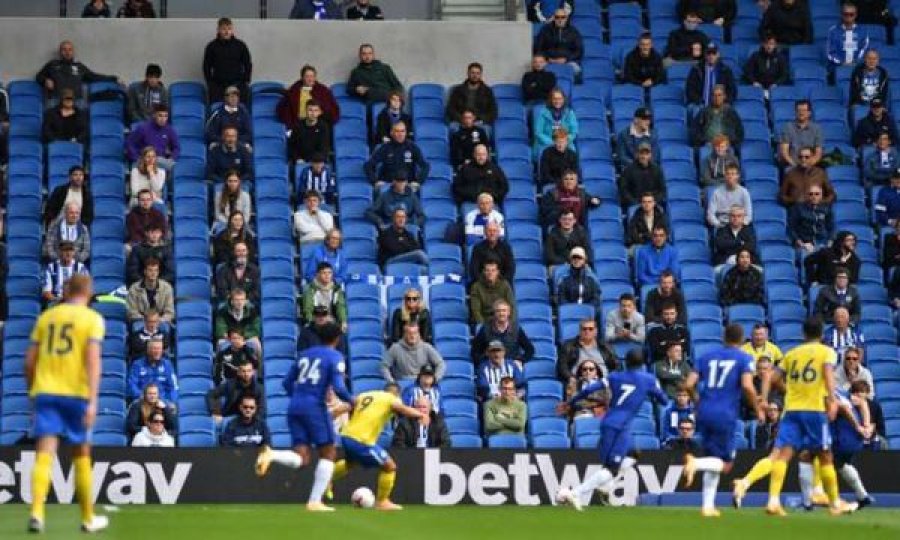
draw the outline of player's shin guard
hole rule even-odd
[[[772,465],[770,476],[769,495],[769,506],[780,506],[780,496],[786,474],[787,466],[787,462],[782,460],[775,460]]]
[[[829,498],[829,502],[832,507],[836,506],[839,502],[839,491],[837,477],[833,464],[821,465],[821,473],[822,481],[825,492]]]
[[[694,464],[696,471],[720,473],[723,469],[724,463],[720,458],[712,457],[706,457],[702,458],[697,458],[694,460]]]
[[[376,498],[377,502],[381,502],[389,500],[391,493],[393,489],[396,477],[396,471],[381,471],[378,476]]]
[[[705,510],[714,510],[715,506],[715,500],[720,478],[720,473],[712,471],[705,471],[703,475],[702,502],[702,508]]]
[[[48,452],[37,452],[34,465],[32,471],[32,501],[31,516],[41,521],[44,521],[45,515],[45,504],[50,489],[51,475],[52,454]]]
[[[321,503],[324,494],[332,477],[335,466],[334,462],[330,460],[320,458],[315,470],[314,483],[310,493],[309,503]]]
[[[813,490],[815,473],[814,472],[815,468],[813,464],[808,462],[800,462],[798,465],[798,471],[799,481],[802,497],[802,503],[804,507],[809,508],[812,504],[812,494]]]
[[[296,469],[303,466],[303,460],[301,456],[292,450],[271,450],[271,457],[272,461],[288,468]]]
[[[92,477],[92,466],[90,456],[78,456],[73,459],[75,473],[76,493],[81,512],[82,523],[91,523],[94,517],[93,508]]]
[[[613,480],[613,476],[608,469],[602,467],[584,480],[585,481],[573,488],[575,494],[580,500],[585,501],[589,500],[590,496],[596,489],[600,488]]]
[[[812,496],[811,498],[814,504],[823,504],[821,499],[828,498],[824,491],[821,473],[821,463],[818,457],[815,457],[812,463],[813,467]]]
[[[771,473],[773,463],[771,458],[767,457],[757,461],[748,473],[743,479],[748,487]]]
[[[853,490],[856,496],[857,500],[865,500],[869,495],[863,484],[857,469],[851,464],[848,463],[843,465],[840,471],[841,476]]]
[[[332,475],[332,482],[339,480],[346,476],[349,470],[348,464],[346,460],[340,460],[335,463]]]

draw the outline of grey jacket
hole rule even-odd
[[[160,83],[158,90],[159,94],[159,103],[154,103],[148,97],[149,87],[142,81],[130,86],[127,91],[128,103],[128,110],[131,123],[149,119],[153,114],[153,108],[157,104],[169,105],[168,92],[164,84]]]
[[[618,308],[610,310],[606,317],[605,330],[605,339],[607,343],[611,343],[621,340],[616,336],[617,332],[623,329],[625,322]],[[637,343],[643,343],[645,339],[645,332],[646,328],[644,316],[636,310],[628,321],[630,324],[631,337],[630,341]]]
[[[138,320],[143,318],[143,314],[151,307],[143,280],[134,283],[129,289],[126,300],[127,318],[130,321]],[[175,308],[173,288],[170,284],[159,278],[155,298],[155,306],[162,320],[169,322],[173,321],[175,316]]]
[[[384,379],[390,382],[397,380],[417,377],[422,367],[428,365],[432,366],[437,381],[441,380],[445,371],[445,363],[439,352],[429,343],[421,341],[416,346],[411,346],[401,339],[390,347],[383,355],[381,363],[381,372]]]

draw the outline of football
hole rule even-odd
[[[361,508],[371,508],[374,504],[375,500],[375,496],[371,489],[364,487],[359,487],[351,494],[351,501],[354,506]]]

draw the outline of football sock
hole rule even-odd
[[[772,469],[772,460],[767,457],[761,459],[755,463],[744,479],[748,487],[753,485],[753,484],[771,473]]]
[[[705,471],[703,475],[702,502],[702,508],[706,510],[711,510],[715,508],[715,499],[720,478],[720,473],[713,471]]]
[[[377,483],[377,487],[376,500],[380,503],[389,499],[395,483],[396,475],[396,471],[387,472],[385,471],[381,471],[378,476]]]
[[[694,459],[695,467],[697,471],[721,473],[725,463],[719,458],[713,457],[705,457],[703,458],[698,458]]]
[[[868,494],[862,482],[859,474],[856,468],[852,465],[848,463],[843,466],[840,471],[842,477],[853,490],[858,500],[862,500],[868,497]]]
[[[47,452],[37,452],[34,465],[32,471],[32,501],[31,516],[39,520],[43,521],[45,517],[45,504],[50,489],[52,454]]]
[[[76,493],[81,512],[81,518],[83,523],[91,523],[93,516],[92,469],[91,460],[90,456],[78,456],[73,459],[75,473]]]
[[[812,489],[812,493],[815,494],[824,493],[821,475],[821,465],[820,461],[817,456],[813,461],[813,472]]]
[[[271,457],[272,461],[286,467],[295,469],[299,468],[303,465],[303,461],[300,455],[291,450],[271,450]]]
[[[634,467],[637,463],[637,460],[631,457],[625,457],[622,462],[619,468],[619,474]]]
[[[310,493],[309,503],[320,503],[331,479],[336,464],[330,460],[320,458],[316,467],[314,477],[314,483]]]
[[[798,463],[798,473],[803,505],[807,507],[812,504],[811,496],[812,496],[814,480],[814,467],[813,463],[803,462]]]
[[[826,465],[822,465],[821,470],[822,481],[825,492],[828,495],[829,501],[832,506],[836,506],[839,501],[839,492],[837,476],[833,464],[828,464]]]
[[[591,494],[597,489],[613,480],[613,477],[609,470],[604,467],[602,467],[573,489],[577,497],[582,500],[589,500]]]
[[[348,464],[346,460],[340,460],[335,463],[332,476],[332,482],[336,481],[342,478],[348,474],[349,468]]]
[[[776,460],[772,462],[771,469],[769,491],[769,500],[768,504],[773,506],[777,505],[780,506],[780,496],[786,474],[787,466],[787,462],[782,460]]]

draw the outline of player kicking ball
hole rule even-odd
[[[336,348],[342,336],[340,328],[334,323],[327,323],[316,330],[324,345],[306,349],[298,354],[298,359],[285,376],[283,386],[291,398],[288,410],[288,422],[293,444],[293,450],[273,450],[268,447],[263,448],[257,458],[256,469],[257,476],[264,476],[273,462],[295,470],[310,462],[310,446],[318,448],[319,459],[314,476],[314,482],[307,505],[307,510],[314,512],[333,512],[334,508],[325,505],[321,500],[331,480],[336,461],[335,437],[331,415],[326,404],[326,395],[330,387],[342,401],[351,402],[352,398],[343,383],[344,357]]]
[[[669,400],[661,389],[655,376],[645,371],[643,353],[637,349],[631,349],[626,356],[626,371],[610,373],[608,379],[602,379],[585,387],[568,401],[560,404],[557,411],[561,414],[566,414],[579,402],[593,393],[601,390],[609,393],[609,410],[602,420],[599,448],[601,468],[574,488],[561,487],[556,496],[557,502],[570,505],[580,512],[583,508],[582,500],[589,500],[591,494],[597,489],[606,497],[613,488],[614,480],[619,473],[636,465],[636,459],[627,456],[632,447],[631,434],[631,423],[645,401],[649,397],[663,407],[667,406]]]

